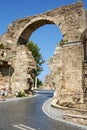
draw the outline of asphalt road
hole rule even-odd
[[[39,91],[38,93],[39,95],[32,98],[30,98],[19,100],[15,100],[7,102],[0,103],[0,130],[83,130],[75,126],[73,126],[69,124],[69,125],[60,121],[55,120],[50,118],[46,115],[45,114],[42,110],[42,107],[43,103],[51,97],[53,96],[53,93],[49,91]]]

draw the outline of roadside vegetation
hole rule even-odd
[[[37,77],[40,75],[43,70],[42,65],[45,61],[44,62],[41,52],[40,54],[40,49],[37,44],[32,41],[30,41],[27,43],[27,47],[30,52],[31,50],[32,56],[33,54],[34,59],[36,62],[36,68],[37,68],[35,72],[35,77]],[[37,78],[37,87],[43,86],[42,85],[43,83],[42,82],[39,78]],[[35,78],[34,81],[35,83]]]

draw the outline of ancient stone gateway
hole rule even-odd
[[[58,8],[48,12],[41,14],[29,17],[23,19],[19,19],[17,20],[12,24],[8,26],[8,30],[7,33],[2,36],[1,41],[2,42],[7,43],[11,43],[15,45],[13,46],[17,46],[17,44],[26,44],[26,43],[28,39],[35,30],[42,26],[46,24],[56,24],[60,29],[63,35],[64,39],[68,39],[68,41],[76,41],[80,39],[82,33],[86,27],[85,11],[83,5],[83,4],[78,2],[78,3],[62,7]]]
[[[82,34],[86,28],[86,12],[84,8],[83,3],[79,2],[77,2],[77,3],[61,7],[38,15],[27,17],[28,18],[19,19],[15,21],[10,25],[8,27],[7,33],[6,33],[1,37],[0,42],[2,44],[4,44],[4,46],[9,46],[10,49],[12,53],[11,52],[12,60],[10,66],[12,65],[14,69],[14,71],[11,77],[11,84],[15,91],[16,89],[21,90],[25,88],[26,88],[26,78],[28,78],[27,70],[29,66],[33,66],[33,68],[35,68],[35,64],[33,58],[32,59],[32,61],[28,58],[33,56],[30,55],[32,54],[28,53],[26,47],[24,46],[27,42],[29,38],[35,30],[42,26],[46,24],[53,24],[57,25],[60,29],[63,35],[63,39],[68,42],[62,46],[61,45],[58,49],[58,53],[55,54],[57,55],[54,59],[53,64],[52,63],[51,61],[50,64],[52,64],[51,69],[51,71],[54,77],[55,70],[53,70],[52,66],[54,65],[57,71],[56,72],[55,78],[56,90],[58,89],[56,88],[64,88],[61,92],[61,97],[62,101],[65,95],[66,96],[71,97],[70,100],[72,100],[72,94],[73,95],[78,96],[79,92],[79,97],[78,102],[82,102],[83,100],[83,92],[82,85],[83,79],[82,72],[83,68],[82,63],[84,58],[83,49],[83,45],[81,41],[81,38]],[[3,58],[1,58],[1,63],[2,65],[4,61]],[[74,97],[73,100],[77,99],[78,98]],[[24,63],[23,58],[26,59]],[[54,61],[55,61],[56,64],[54,64]],[[21,59],[21,55],[23,56]],[[9,63],[7,59],[8,65]],[[75,89],[76,91],[77,93],[75,93]],[[68,97],[67,100],[69,101]],[[71,63],[74,62],[73,64]]]

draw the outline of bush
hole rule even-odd
[[[4,49],[4,45],[2,44],[0,44],[0,49]]]
[[[19,91],[18,94],[17,98],[18,97],[25,97],[25,92],[24,91]]]
[[[62,39],[59,44],[60,44],[61,46],[69,41],[66,39],[67,40],[63,39]]]

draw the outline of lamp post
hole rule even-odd
[[[37,89],[37,76],[35,79],[35,89]]]

